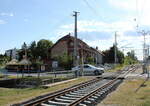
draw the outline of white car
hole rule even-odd
[[[83,67],[83,74],[86,75],[94,75],[92,74],[97,75],[102,75],[100,74],[104,73],[104,68],[98,68],[92,65],[88,64],[84,64]],[[73,66],[72,71],[75,71],[75,73],[81,75],[82,72],[81,71],[82,66],[80,65],[75,67],[74,68]]]

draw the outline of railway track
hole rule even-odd
[[[88,81],[84,83],[82,83],[76,86],[56,92],[52,93],[53,94],[46,95],[40,98],[33,100],[18,104],[14,104],[13,106],[94,106],[104,98],[105,98],[106,95],[116,89],[116,87],[123,81],[122,77],[123,78],[129,73],[135,70],[136,70],[137,67],[135,66],[131,66],[121,71],[117,74],[113,75],[115,76],[114,79],[108,79],[96,78],[92,80]]]

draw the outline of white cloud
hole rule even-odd
[[[78,32],[83,32],[88,31],[86,32],[100,31],[113,32],[118,30],[120,31],[133,30],[134,28],[134,27],[131,22],[127,21],[128,20],[123,21],[119,21],[110,23],[100,22],[102,21],[88,20],[82,20],[78,21]],[[64,25],[60,27],[60,29],[69,30],[73,30],[74,28],[74,24],[67,24],[69,25]]]
[[[114,42],[114,35],[116,30],[118,35],[117,37],[118,47],[125,46],[123,45],[128,45],[128,47],[132,47],[133,48],[124,49],[125,53],[132,50],[133,49],[137,55],[139,59],[142,59],[142,53],[140,48],[142,48],[143,39],[142,36],[138,35],[139,34],[135,35],[131,35],[134,33],[124,33],[128,31],[135,32],[135,34],[136,34],[136,31],[132,22],[127,18],[126,20],[113,22],[109,23],[104,22],[100,21],[92,20],[82,20],[78,21],[78,29],[79,35],[78,33],[79,38],[80,38],[88,44],[93,47],[94,47],[98,46],[100,50],[105,50],[112,46]],[[62,38],[60,37],[64,36],[70,32],[73,33],[74,31],[74,24],[66,24],[66,25],[59,26],[61,27],[57,30],[57,35],[60,35],[56,38]],[[100,35],[98,34],[106,34],[101,32],[108,32],[106,33],[110,35],[107,37],[99,37],[100,36],[106,36],[104,35]],[[99,32],[101,33],[97,33],[98,35],[95,35],[94,34],[94,32]],[[86,34],[87,35],[82,36],[82,34]],[[95,37],[95,39],[93,39],[94,37]],[[84,32],[86,33],[81,33]],[[136,44],[135,42],[136,40]],[[121,50],[123,50],[122,48]],[[127,34],[129,35],[126,35]],[[87,37],[88,36],[90,37]],[[105,39],[102,39],[103,38]]]
[[[0,24],[6,24],[7,22],[3,20],[0,20]]]
[[[123,9],[128,10],[132,11],[130,10],[136,10],[136,0],[109,0],[109,3],[114,6],[114,7]]]
[[[150,16],[149,12],[150,10],[150,5],[149,7],[150,1],[150,0],[108,0],[109,4],[116,8],[120,10],[126,10],[126,12],[131,13],[132,10],[132,16],[130,15],[131,17],[135,17],[131,19],[137,18],[136,19],[137,23],[139,26],[147,25],[150,25],[150,20],[149,22]]]
[[[150,20],[150,13],[149,15],[150,8],[149,3],[150,5],[150,0],[109,0],[109,3],[114,7],[120,10],[123,10],[129,13],[130,15],[131,16],[127,18],[130,19],[136,19],[136,22],[135,20],[134,25],[132,22],[132,25],[136,26],[137,24],[139,27],[138,31],[139,30],[150,30],[150,23],[149,18]],[[143,46],[142,48],[143,40],[143,36],[142,36],[139,34],[136,35],[138,36],[134,36],[128,35],[130,36],[125,35],[121,36],[123,37],[118,40],[125,40],[125,43],[129,43],[133,44],[128,46],[133,46],[136,54],[140,60],[141,58],[142,60],[143,55],[142,50]],[[146,39],[147,43],[150,43],[150,40],[148,39]],[[135,33],[135,28],[132,28],[134,29],[129,31],[134,31]],[[132,49],[128,49],[128,51],[130,50]],[[127,31],[125,28],[124,32],[125,30]],[[127,26],[128,26],[127,24],[126,28]],[[124,34],[123,32],[122,34]]]
[[[0,16],[8,16],[13,17],[14,15],[14,13],[10,13],[2,12],[1,14],[0,12]]]

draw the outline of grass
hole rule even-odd
[[[122,64],[118,64],[115,68],[109,70],[106,72],[116,72],[120,70],[126,66]]]
[[[150,80],[145,82],[142,86],[142,83],[145,81],[141,79],[137,79],[135,80],[129,81],[129,80],[124,83],[113,93],[104,100],[102,104],[105,106],[109,105],[124,106],[150,106]]]
[[[7,106],[11,104],[17,103],[22,101],[30,99],[35,97],[41,95],[52,92],[65,88],[72,86],[76,84],[78,84],[82,82],[84,82],[91,79],[88,78],[90,77],[81,77],[75,80],[64,83],[57,85],[52,86],[49,88],[45,89],[40,87],[34,88],[26,88],[22,89],[6,88],[0,88],[0,106]]]
[[[4,75],[0,74],[0,79],[4,77],[2,76]]]

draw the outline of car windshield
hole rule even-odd
[[[92,68],[97,68],[95,66],[91,65],[86,65]]]

